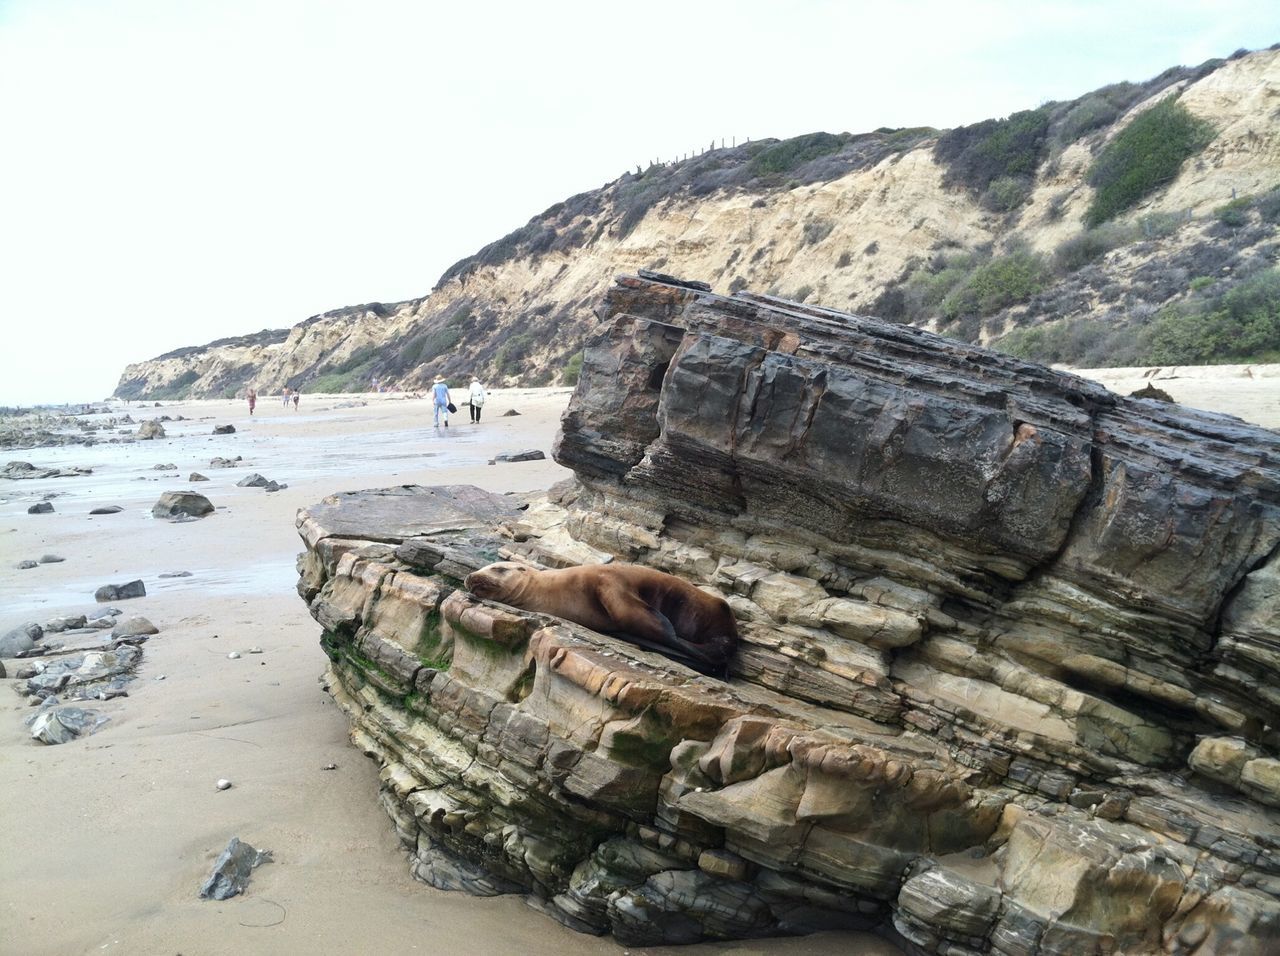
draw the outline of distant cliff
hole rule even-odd
[[[116,395],[133,398],[232,396],[250,383],[267,392],[286,386],[312,391],[363,390],[373,377],[415,388],[440,373],[456,378],[475,373],[492,384],[550,384],[573,381],[582,344],[595,321],[591,311],[616,273],[646,268],[706,278],[721,293],[745,288],[889,318],[1042,361],[1095,365],[1280,359],[1280,277],[1276,270],[1280,191],[1280,48],[1170,70],[1145,83],[1117,83],[1081,97],[946,132],[917,128],[754,142],[623,175],[600,189],[567,199],[447,270],[427,296],[405,302],[337,308],[288,329],[183,349],[126,368]]]

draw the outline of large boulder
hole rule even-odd
[[[152,440],[166,437],[165,429],[158,419],[154,419],[142,423],[139,427],[137,434],[138,440]]]
[[[605,302],[553,455],[576,474],[574,484],[519,501],[454,486],[340,494],[299,513],[299,591],[320,626],[330,692],[351,721],[353,742],[379,763],[382,799],[419,880],[478,893],[520,891],[565,925],[642,946],[888,924],[921,953],[1274,952],[1280,949],[1280,654],[1280,435],[1225,416],[1114,395],[1093,383],[915,329],[758,295],[716,296],[700,285],[644,276],[619,278]],[[500,558],[552,566],[625,560],[673,573],[725,597],[742,638],[725,682],[614,637],[467,595],[466,574]]]
[[[151,510],[154,517],[165,518],[186,515],[201,517],[213,513],[214,507],[206,497],[192,491],[184,490],[164,492]]]

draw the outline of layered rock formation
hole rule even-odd
[[[352,718],[354,742],[382,765],[382,799],[423,881],[483,893],[520,892],[565,924],[639,945],[877,925],[915,951],[931,953],[1260,953],[1280,948],[1280,680],[1280,436],[1227,417],[1115,395],[1091,383],[912,329],[761,296],[720,297],[700,286],[652,276],[620,278],[609,292],[555,451],[577,483],[526,503],[469,489],[406,488],[338,496],[300,514],[302,593],[324,630],[331,692]],[[470,569],[510,556],[553,566],[620,559],[655,566],[726,595],[744,638],[727,683],[567,623],[473,599],[459,585]]]

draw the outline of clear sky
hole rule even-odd
[[[1280,4],[1273,0],[978,0],[897,0],[873,2],[723,0],[469,3],[270,0],[0,0],[0,329],[0,404],[89,400],[109,395],[126,363],[229,335],[292,325],[312,314],[356,302],[401,300],[427,293],[444,268],[575,192],[596,188],[652,158],[666,159],[724,137],[786,137],[816,130],[860,132],[883,126],[955,126],[1074,96],[1113,81],[1147,79],[1163,69],[1280,42]]]

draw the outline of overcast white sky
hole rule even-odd
[[[1077,95],[1109,82],[1146,79],[1165,68],[1280,42],[1280,4],[1272,0],[1102,0],[1098,2],[919,0],[887,2],[556,2],[318,2],[254,0],[0,0],[0,328],[0,404],[97,399],[111,393],[126,363],[223,336],[289,326],[317,312],[366,301],[393,301],[425,294],[446,267],[573,193],[597,187],[653,157],[668,158],[723,137],[785,137],[816,130],[859,132],[882,126],[954,126]]]

